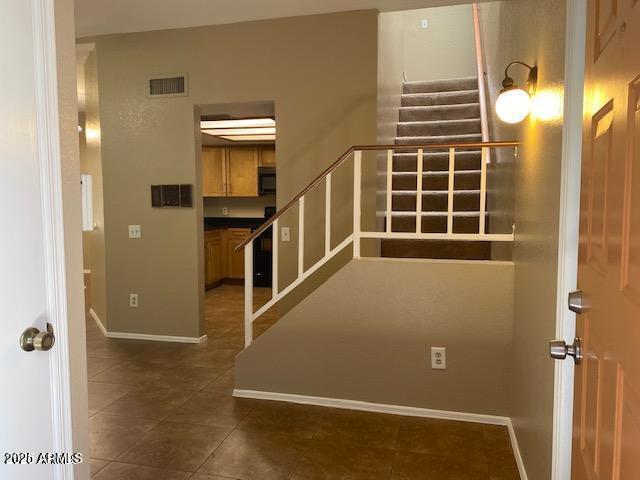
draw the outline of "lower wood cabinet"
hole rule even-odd
[[[244,278],[244,251],[237,252],[235,249],[245,238],[251,234],[251,229],[247,228],[220,228],[205,231],[204,236],[205,287],[208,288],[214,287],[226,278],[239,280]]]

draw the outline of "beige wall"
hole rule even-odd
[[[548,356],[547,342],[554,337],[556,321],[556,287],[558,264],[558,244],[562,125],[562,119],[542,120],[538,115],[533,114],[517,127],[509,129],[494,119],[495,135],[505,138],[517,138],[523,142],[518,158],[510,161],[509,168],[513,170],[513,187],[512,194],[516,227],[516,240],[513,250],[515,269],[514,324],[514,373],[512,417],[520,448],[530,480],[545,480],[550,478],[552,437],[554,365]],[[484,22],[488,20],[485,14],[491,13],[494,17],[482,30],[487,34],[497,31],[498,37],[490,40],[495,47],[488,49],[490,85],[495,95],[502,79],[501,71],[513,59],[539,65],[539,93],[555,96],[562,103],[562,85],[564,78],[565,2],[554,0],[512,0],[501,3],[480,5]],[[521,83],[526,77],[526,72],[513,69],[514,79]]]
[[[70,376],[73,451],[83,453],[85,461],[74,466],[74,476],[79,479],[89,478],[88,417],[87,372],[86,368],[85,327],[82,263],[80,168],[77,129],[78,115],[76,84],[73,2],[69,0],[55,0],[55,17],[59,122],[63,205],[64,251],[67,297],[67,327]],[[65,343],[61,342],[55,348],[59,348]]]
[[[278,122],[278,206],[285,203],[352,144],[376,142],[376,118],[377,14],[373,10],[347,13],[265,21],[251,23],[96,37],[100,91],[102,152],[104,184],[105,241],[108,246],[107,275],[109,330],[166,335],[199,336],[202,311],[202,201],[194,209],[150,209],[149,186],[156,183],[192,183],[199,192],[199,161],[196,150],[194,105],[274,100]],[[148,75],[187,72],[190,92],[187,97],[149,99],[145,93]],[[349,172],[336,180],[334,225],[338,233],[347,231],[351,224]],[[280,225],[292,227],[292,243],[282,245],[283,284],[295,276],[297,211],[283,218]],[[324,223],[322,190],[307,200],[307,233]],[[323,236],[307,234],[307,264],[323,247]],[[127,224],[142,224],[142,240],[127,239]],[[129,292],[139,293],[140,308],[128,308]]]
[[[85,62],[85,100],[84,131],[80,134],[81,172],[92,175],[93,195],[94,230],[90,232],[83,232],[84,268],[91,271],[90,294],[90,306],[106,328],[108,327],[106,280],[105,272],[106,268],[104,223],[103,182],[100,135],[94,135],[100,132],[99,103],[96,52],[92,51]]]
[[[469,262],[389,259],[363,259],[352,261],[297,306],[236,358],[236,388],[365,401],[481,414],[508,415],[511,373],[511,345],[513,305],[513,264],[506,262]],[[447,370],[430,369],[430,346],[447,346]]]

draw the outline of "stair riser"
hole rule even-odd
[[[381,254],[383,257],[406,258],[460,259],[461,260],[487,260],[491,258],[491,246],[490,242],[430,241],[402,240],[383,240],[381,246]]]
[[[453,233],[479,233],[479,217],[455,217],[453,224]],[[422,222],[422,233],[447,233],[447,216],[439,216],[437,217],[423,217]],[[392,232],[415,232],[415,216],[407,216],[405,217],[396,217],[392,219]]]
[[[478,103],[479,95],[477,90],[471,90],[467,91],[435,94],[403,95],[401,99],[401,107],[416,106],[435,106],[474,103]]]
[[[443,120],[471,119],[480,118],[480,109],[478,104],[471,104],[469,105],[453,105],[443,106],[421,107],[405,107],[400,110],[400,122],[420,121]]]
[[[479,170],[481,167],[481,153],[462,154],[462,152],[457,152],[454,165],[456,170]],[[449,171],[449,154],[434,156],[425,156],[423,160],[424,170],[429,171]],[[393,165],[394,172],[416,172],[417,168],[417,155],[404,155],[400,156],[394,156]]]
[[[454,190],[480,190],[480,174],[456,174],[454,182]],[[448,175],[428,176],[424,175],[423,178],[422,190],[448,190]],[[394,175],[392,181],[392,186],[393,190],[416,190],[417,186],[417,175]]]
[[[466,194],[464,195],[454,195],[454,211],[459,212],[466,211],[464,212],[479,211],[480,207],[480,194]],[[422,210],[432,212],[446,212],[448,209],[448,199],[447,195],[423,195],[422,200]],[[392,198],[392,205],[393,211],[416,211],[416,195],[395,194]]]
[[[437,136],[398,138],[396,140],[396,144],[403,145],[435,144],[454,143],[466,143],[481,142],[481,134],[474,135],[472,134],[464,134],[462,135]]]
[[[406,137],[415,136],[419,137],[457,135],[472,134],[481,134],[481,128],[480,119],[466,119],[464,120],[459,120],[440,122],[429,122],[399,123],[397,131],[399,137]]]
[[[478,89],[478,82],[477,78],[463,78],[461,79],[442,80],[419,82],[412,82],[404,83],[403,88],[403,93],[407,94],[412,93],[422,93],[447,92],[474,89]]]

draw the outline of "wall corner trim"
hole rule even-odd
[[[239,398],[245,398],[278,401],[335,408],[398,415],[470,422],[506,426],[508,430],[516,463],[522,480],[528,480],[525,469],[523,460],[521,456],[514,428],[510,417],[430,409],[415,407],[374,403],[370,402],[293,394],[270,392],[252,390],[234,389],[233,396]]]
[[[125,332],[111,332],[107,331],[99,317],[93,309],[89,309],[89,313],[96,323],[106,338],[131,339],[168,342],[181,343],[188,343],[197,344],[206,342],[208,337],[204,335],[200,337],[192,337],[174,336],[158,335],[144,334]]]

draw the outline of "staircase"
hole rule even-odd
[[[443,80],[408,82],[404,84],[396,141],[396,145],[442,144],[460,144],[482,141],[479,88],[477,77]],[[456,149],[453,202],[453,233],[478,232],[480,211],[481,149]],[[448,188],[449,184],[449,151],[424,151],[422,195],[422,231],[447,233]],[[416,232],[417,152],[395,152],[393,156],[392,183],[392,232]],[[384,239],[382,243],[382,257],[436,258],[490,260],[490,242],[473,241],[425,240],[406,240]]]

